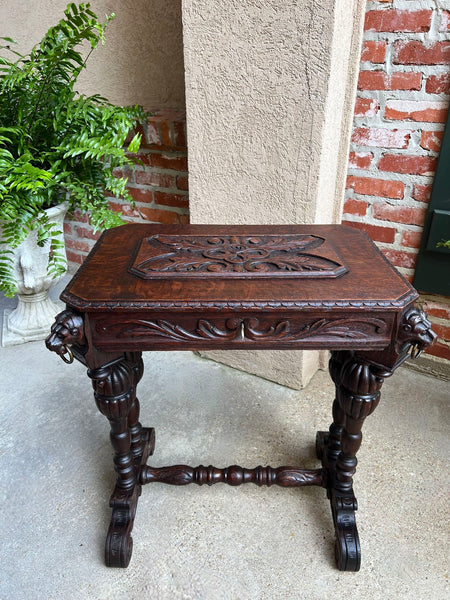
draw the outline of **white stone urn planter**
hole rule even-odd
[[[63,275],[53,278],[47,274],[47,270],[50,248],[50,241],[42,247],[37,245],[37,232],[33,231],[19,247],[14,250],[14,271],[18,293],[18,306],[14,310],[6,309],[4,313],[3,326],[2,346],[9,346],[44,339],[48,334],[56,314],[63,309],[62,305],[55,302],[49,298],[49,289],[61,279]],[[57,206],[45,210],[51,223],[57,223],[59,231],[63,232],[63,223],[65,215],[68,209],[68,201]],[[63,242],[63,233],[58,237]],[[67,266],[67,261],[64,249],[64,258]]]

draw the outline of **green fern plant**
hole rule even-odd
[[[78,209],[89,214],[94,229],[107,228],[123,223],[122,218],[108,207],[108,196],[118,197],[132,204],[133,200],[126,188],[127,179],[113,175],[114,168],[133,167],[137,161],[134,155],[140,147],[140,135],[136,133],[126,148],[125,142],[130,131],[146,118],[142,107],[117,107],[99,95],[87,96],[77,93],[75,84],[91,53],[104,40],[105,29],[115,14],[108,15],[104,23],[100,22],[88,3],[68,4],[63,19],[46,33],[40,43],[33,47],[29,54],[23,55],[14,49],[15,41],[7,37],[0,37],[0,289],[8,296],[13,296],[16,291],[12,269],[12,252],[34,229],[40,246],[50,239],[51,249],[48,270],[56,277],[65,267],[56,227],[49,223],[43,210],[68,200],[70,212]],[[85,58],[80,47],[88,41],[90,50]]]

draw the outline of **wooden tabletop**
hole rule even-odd
[[[282,306],[287,309],[327,307],[346,308],[399,309],[416,300],[417,294],[410,284],[393,268],[364,232],[341,225],[261,225],[249,226],[129,224],[105,232],[61,296],[68,305],[88,312],[111,309],[156,310],[176,307],[180,309],[236,307],[268,310]]]

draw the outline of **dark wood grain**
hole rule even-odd
[[[46,345],[69,363],[74,357],[87,366],[99,410],[110,422],[116,483],[111,499],[112,517],[106,540],[105,559],[108,566],[127,567],[132,553],[131,533],[142,484],[158,482],[174,485],[226,483],[233,486],[249,483],[287,487],[314,485],[326,487],[334,523],[337,566],[340,570],[358,571],[361,555],[355,515],[357,503],[353,488],[364,421],[378,406],[383,380],[388,377],[411,355],[415,357],[436,338],[424,313],[414,305],[418,292],[393,268],[363,232],[341,226],[185,226],[129,225],[105,232],[62,296],[68,308],[57,317]],[[329,369],[336,388],[329,431],[317,432],[316,453],[322,464],[318,469],[305,469],[295,466],[244,468],[235,464],[226,468],[180,465],[154,467],[146,465],[147,457],[153,453],[155,438],[153,429],[142,427],[136,388],[143,374],[142,350],[198,350],[204,349],[331,349]]]
[[[233,234],[211,235],[192,234],[164,235],[158,234],[144,238],[138,245],[135,259],[129,269],[130,273],[146,279],[168,279],[173,276],[178,278],[209,277],[243,278],[276,277],[302,278],[307,277],[337,277],[347,271],[330,243],[321,236],[304,234],[280,235],[267,233],[263,235],[237,235]]]
[[[257,312],[261,310],[279,310],[285,307],[294,311],[333,307],[337,312],[346,308],[356,312],[381,309],[402,309],[417,298],[417,294],[408,282],[392,268],[375,246],[363,232],[348,227],[323,225],[311,226],[210,226],[206,225],[170,226],[133,224],[106,231],[61,297],[70,306],[85,311],[110,310],[134,310],[189,311],[198,307],[205,312],[227,309],[236,310],[247,307]],[[143,279],[129,271],[142,239],[156,235],[259,236],[275,234],[281,236],[304,235],[319,236],[331,244],[340,260],[347,267],[347,272],[336,278],[249,277],[244,279],[203,273],[202,277]]]
[[[323,486],[324,478],[322,469],[301,469],[296,467],[284,466],[275,468],[259,466],[253,469],[248,469],[235,465],[221,469],[210,465],[206,467],[202,465],[193,468],[187,465],[171,465],[173,466],[155,468],[146,465],[141,471],[141,484],[158,482],[173,485],[186,485],[192,483],[210,486],[217,483],[225,483],[232,486],[237,486],[247,483],[253,483],[259,486],[266,486],[277,485],[283,487],[298,487],[316,485]]]
[[[141,350],[200,349],[222,349],[225,343],[229,349],[258,349],[271,348],[276,344],[278,349],[296,348],[300,343],[303,348],[368,348],[384,348],[389,343],[391,331],[394,324],[394,315],[386,312],[371,316],[343,312],[339,317],[335,317],[329,312],[319,311],[315,314],[287,314],[247,313],[244,318],[224,312],[219,316],[206,318],[199,314],[168,316],[164,318],[155,313],[123,314],[120,320],[115,319],[114,313],[94,313],[91,318],[92,341],[97,348],[137,349]]]

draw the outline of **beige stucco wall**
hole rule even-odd
[[[334,19],[328,85],[322,129],[322,141],[320,166],[318,175],[314,223],[339,223],[342,215],[348,164],[348,152],[353,120],[357,81],[359,72],[364,17],[366,8],[366,0],[335,0],[334,5]]]
[[[105,45],[98,48],[89,58],[87,70],[80,76],[78,90],[84,93],[99,93],[115,103],[124,105],[138,103],[148,108],[184,108],[184,75],[181,15],[181,0],[91,0],[91,9],[101,17],[115,11],[116,17],[108,26]],[[20,43],[19,49],[26,52],[39,41],[47,29],[61,18],[68,2],[64,0],[1,0],[0,5],[0,35],[11,37]]]
[[[183,0],[183,18],[186,82],[186,103],[188,128],[191,222],[196,223],[325,223],[339,222],[343,199],[343,186],[361,40],[365,0],[308,0],[283,2],[273,0]],[[317,353],[239,351],[234,353],[207,353],[210,357],[293,387],[303,387],[321,363]]]
[[[362,17],[365,4],[362,0],[304,0],[300,2],[281,2],[272,0],[183,0],[183,11],[187,105],[190,156],[190,191],[191,213],[194,222],[261,223],[298,223],[336,221],[340,218],[341,186],[336,191],[336,169],[341,155],[346,155],[348,140],[348,119],[343,118],[354,98],[355,65],[359,62]]]

